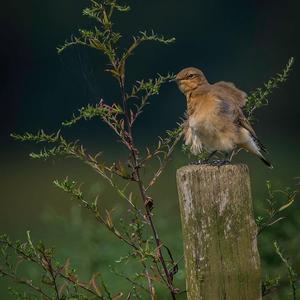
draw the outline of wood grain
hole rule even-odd
[[[260,261],[256,238],[257,228],[253,216],[249,172],[246,165],[228,165],[220,167],[205,165],[200,166],[187,166],[177,170],[177,182],[181,213],[184,244],[188,300],[257,300],[261,299],[261,284]]]

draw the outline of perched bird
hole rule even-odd
[[[272,168],[272,164],[261,153],[266,151],[264,147],[257,137],[254,130],[244,115],[242,109],[246,102],[246,93],[240,90],[232,83],[222,81],[212,84],[208,82],[202,71],[194,67],[190,67],[182,70],[177,74],[175,79],[181,92],[185,95],[187,102],[187,120],[184,132],[184,136],[186,145],[190,146],[191,152],[196,155],[200,153],[204,148],[214,154],[217,150],[228,153],[240,149],[244,149],[260,158],[268,167]]]

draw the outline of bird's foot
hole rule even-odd
[[[210,160],[206,159],[204,160],[200,160],[191,162],[190,165],[203,165],[218,166],[218,167],[226,165],[231,164],[231,161],[229,160]]]
[[[190,165],[203,165],[210,164],[210,161],[207,159],[203,159],[205,160],[199,160],[191,162]]]
[[[218,166],[218,167],[226,165],[231,164],[230,160],[212,160],[214,161],[210,161],[209,164],[213,166]]]

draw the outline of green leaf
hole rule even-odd
[[[294,63],[294,59],[295,58],[291,57],[282,72],[277,74],[264,84],[262,88],[258,88],[252,92],[248,95],[247,100],[245,107],[245,110],[248,115],[248,118],[251,119],[252,117],[253,112],[258,108],[268,105],[269,101],[269,97],[272,93],[274,89],[279,87],[282,83],[286,82],[292,70],[292,67]]]

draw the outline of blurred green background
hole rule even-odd
[[[1,4],[0,17],[0,42],[1,78],[0,91],[2,115],[0,119],[0,185],[1,193],[0,232],[7,232],[13,239],[25,238],[25,231],[30,229],[33,240],[43,239],[47,245],[55,245],[60,257],[71,257],[74,264],[83,270],[84,276],[100,270],[107,282],[113,281],[112,288],[117,292],[128,284],[121,279],[113,278],[107,266],[126,253],[127,249],[122,247],[103,230],[97,227],[93,220],[53,186],[52,181],[56,178],[70,177],[85,183],[84,187],[90,196],[100,193],[108,207],[117,207],[117,214],[121,216],[126,213],[125,207],[103,182],[91,170],[77,162],[60,160],[46,163],[30,160],[26,154],[38,148],[32,145],[15,143],[9,137],[9,132],[35,131],[40,128],[50,131],[58,130],[62,120],[68,119],[74,111],[88,103],[95,103],[102,98],[107,102],[118,101],[117,84],[104,71],[106,62],[102,56],[90,49],[73,48],[58,56],[55,48],[77,30],[90,22],[81,15],[82,8],[88,6],[89,0],[75,0],[28,1],[12,0]],[[273,94],[269,106],[261,109],[256,114],[257,120],[255,127],[259,137],[269,149],[275,169],[271,172],[259,161],[247,154],[240,154],[235,160],[246,162],[250,167],[255,210],[257,215],[262,211],[266,194],[265,181],[270,178],[276,187],[293,186],[295,177],[300,176],[300,150],[299,129],[300,103],[298,54],[300,49],[299,32],[299,1],[202,1],[190,0],[184,1],[129,1],[132,7],[131,13],[116,18],[116,27],[125,33],[124,44],[129,41],[131,35],[145,29],[176,37],[176,43],[166,47],[148,44],[139,49],[129,62],[128,71],[128,81],[152,77],[157,73],[177,72],[186,66],[195,66],[202,69],[210,82],[222,80],[235,82],[237,86],[248,92],[260,86],[273,75],[281,70],[290,56],[296,57],[296,64],[288,82]],[[182,254],[180,222],[175,181],[175,170],[189,162],[178,148],[168,169],[152,192],[154,199],[158,199],[156,219],[163,239],[170,247],[178,259]],[[174,127],[185,110],[185,100],[174,85],[169,84],[164,86],[159,96],[152,99],[152,104],[146,108],[143,120],[138,123],[135,134],[141,146],[154,144],[157,140],[157,136]],[[262,235],[259,240],[264,274],[272,275],[285,272],[273,250],[272,241],[277,240],[291,258],[300,275],[300,223],[299,214],[300,206],[299,201],[286,213],[287,219]],[[124,155],[122,147],[106,127],[97,121],[82,123],[66,132],[69,137],[79,138],[91,150],[103,150],[108,160]],[[8,281],[0,280],[0,299],[12,299],[7,292]],[[287,288],[273,295],[268,299],[292,299]],[[184,274],[182,270],[178,276],[178,285],[184,287]],[[168,299],[164,294],[159,299]]]

